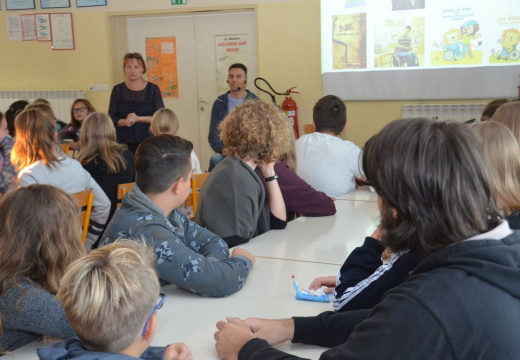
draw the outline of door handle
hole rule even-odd
[[[199,101],[201,103],[208,104],[208,103],[204,98],[200,98]]]

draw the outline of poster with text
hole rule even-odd
[[[148,78],[149,81],[159,86],[163,98],[179,98],[177,63],[176,42],[176,37],[168,37],[166,38],[146,38],[146,55]]]
[[[332,37],[333,69],[364,69],[367,67],[366,54],[366,13],[335,15],[332,18]]]
[[[503,64],[520,63],[520,13],[515,14],[502,12],[496,16],[492,17],[494,24],[491,31],[492,37],[490,42],[492,45],[489,50],[489,62],[495,64]]]
[[[217,92],[219,96],[228,90],[227,79],[229,66],[235,63],[240,63],[249,68],[248,37],[247,39],[247,34],[237,34],[235,35],[221,35],[215,36],[216,57],[216,72]]]

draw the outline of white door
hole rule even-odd
[[[250,85],[256,76],[256,55],[255,18],[253,12],[237,12],[233,13],[214,13],[210,14],[131,18],[127,19],[128,48],[130,52],[140,52],[144,56],[146,52],[146,38],[176,37],[176,45],[179,98],[164,98],[165,107],[172,109],[177,114],[180,124],[179,135],[191,141],[200,160],[202,171],[207,170],[212,152],[207,139],[212,106],[217,96],[217,55],[216,43],[217,39],[222,39],[224,35],[239,35],[243,38],[247,38],[248,60],[248,76]]]

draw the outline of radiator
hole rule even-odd
[[[438,121],[453,121],[464,122],[472,120],[480,121],[482,111],[486,104],[481,103],[479,104],[425,104],[403,105],[402,108],[402,118],[427,118]]]
[[[0,91],[0,111],[4,113],[8,110],[10,104],[18,100],[26,100],[30,102],[38,98],[42,98],[48,100],[51,104],[51,106],[57,119],[61,120],[66,123],[70,123],[71,117],[70,113],[72,104],[74,100],[80,98],[85,99],[85,91],[81,90],[11,90]]]

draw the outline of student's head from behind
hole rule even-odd
[[[56,119],[55,115],[50,105],[48,105],[42,102],[38,102],[40,103],[32,103],[25,108],[25,110],[29,110],[36,109],[41,111],[47,119],[48,118],[54,125]]]
[[[478,138],[474,131],[466,125],[455,123],[435,122],[423,119],[400,119],[389,124],[368,141],[363,152],[363,166],[367,179],[376,190],[382,201],[381,214],[383,229],[386,230],[385,245],[396,251],[409,249],[420,256],[425,257],[447,246],[488,231],[498,225],[498,210],[495,204],[495,192],[490,173],[486,166]]]
[[[505,125],[492,121],[488,121],[476,124],[472,127],[479,137],[483,147],[484,157],[489,168],[492,174],[493,180],[497,195],[497,204],[504,214],[508,215],[512,212],[520,209],[520,149],[517,141],[513,134]]]
[[[507,103],[509,103],[509,99],[495,99],[488,103],[483,109],[480,121],[486,121],[491,120],[494,114],[499,107]]]
[[[154,195],[162,193],[172,186],[173,183],[181,178],[188,182],[191,169],[191,153],[193,146],[191,142],[180,137],[167,134],[162,134],[144,140],[139,146],[136,152],[135,157],[136,183],[145,194]]]
[[[167,108],[161,108],[155,112],[152,118],[150,128],[151,132],[155,135],[164,134],[176,135],[179,128],[179,122],[177,117],[175,113],[171,110]]]
[[[26,187],[21,187],[6,193],[0,200],[0,256],[0,286],[4,291],[8,282],[13,279],[26,278],[37,284],[53,294],[57,293],[61,279],[65,272],[67,266],[85,253],[84,247],[81,240],[81,228],[78,219],[78,208],[72,199],[63,191],[50,185],[34,184]]]
[[[142,332],[147,319],[151,314],[159,299],[160,286],[154,266],[156,259],[154,252],[145,243],[132,240],[121,240],[92,251],[87,255],[72,264],[63,278],[57,297],[62,304],[68,320],[85,348],[92,351],[118,353],[129,347]],[[155,326],[155,314],[147,325],[146,340],[151,342]]]
[[[347,121],[346,112],[346,107],[342,100],[333,95],[327,95],[319,100],[315,105],[313,109],[313,121],[315,125],[315,130],[318,132],[329,132],[338,135],[344,130]]]
[[[516,140],[520,142],[520,102],[510,102],[499,107],[495,112],[491,120],[498,122],[503,124],[511,130],[515,136]]]
[[[289,143],[287,140],[292,130],[292,127],[288,119],[272,104],[261,101],[247,101],[242,105],[234,108],[232,112],[219,124],[220,137],[224,145],[224,151],[227,155],[231,155],[238,159],[245,161],[251,160],[257,164],[264,164],[279,160],[281,156],[289,150]]]
[[[25,108],[29,103],[28,101],[24,100],[19,100],[12,103],[7,111],[6,110],[5,116],[7,121],[9,132],[14,139],[15,135],[15,124],[14,126],[15,119],[18,114],[25,109]]]
[[[56,145],[56,130],[53,121],[41,111],[35,108],[31,108],[25,110],[18,115],[15,121],[16,136],[16,140],[11,153],[11,160],[16,169],[19,171],[39,160],[49,166],[58,160],[55,149]]]

